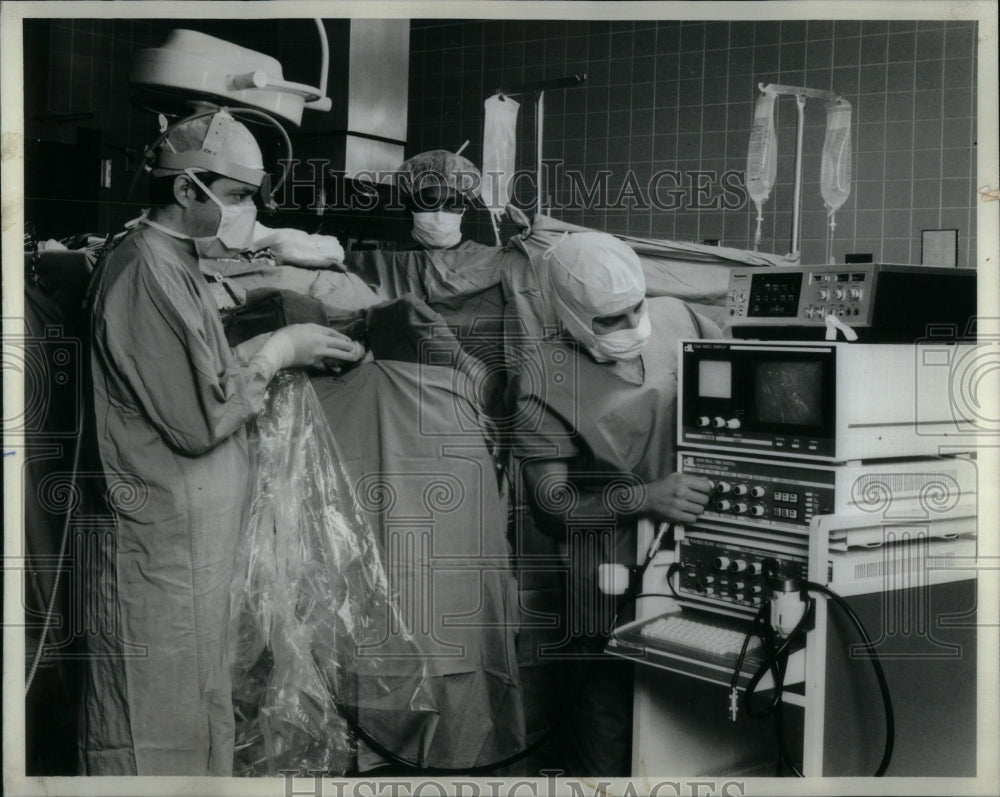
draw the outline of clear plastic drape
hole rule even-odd
[[[400,756],[421,762],[438,715],[429,689],[425,662],[401,621],[393,601],[374,530],[364,521],[338,463],[335,444],[315,393],[305,374],[282,373],[272,383],[264,411],[258,416],[257,465],[245,541],[240,547],[233,587],[231,644],[234,706],[237,722],[235,775],[273,775],[284,769],[319,770],[342,775],[355,765],[357,744],[351,723]],[[383,665],[386,658],[394,659],[390,676]]]

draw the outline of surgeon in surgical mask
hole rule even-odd
[[[398,169],[397,180],[404,203],[412,213],[413,225],[411,233],[416,248],[427,250],[453,250],[471,247],[478,249],[482,247],[474,242],[464,239],[461,230],[469,201],[481,182],[480,172],[469,160],[458,154],[443,150],[430,150],[407,160]]]
[[[260,148],[249,130],[225,111],[179,122],[153,156],[151,194],[154,206],[106,253],[96,269],[90,291],[92,406],[90,415],[113,533],[89,536],[80,583],[87,590],[84,644],[87,653],[80,752],[84,775],[232,775],[235,733],[229,669],[229,590],[247,508],[253,450],[246,426],[264,406],[268,385],[280,369],[358,360],[364,349],[345,335],[317,324],[294,324],[230,348],[202,264],[205,259],[237,255],[250,244],[256,216],[254,197],[265,175]]]
[[[543,256],[548,265],[551,300],[566,333],[585,349],[596,363],[612,363],[621,374],[632,374],[631,381],[641,382],[641,366],[637,360],[650,338],[651,326],[645,296],[645,280],[638,258],[630,248],[611,236],[601,233],[580,233],[564,236]]]
[[[717,326],[672,297],[647,298],[642,262],[628,245],[608,234],[588,231],[564,234],[540,259],[542,289],[561,325],[559,330],[539,341],[530,341],[521,354],[523,365],[511,380],[507,403],[513,420],[512,451],[521,465],[526,497],[536,530],[563,545],[570,569],[566,602],[550,653],[558,672],[552,676],[551,691],[561,695],[565,727],[553,736],[560,741],[555,760],[545,763],[570,775],[630,775],[631,707],[631,668],[601,653],[615,615],[629,606],[599,588],[599,565],[636,563],[636,522],[641,518],[670,523],[693,523],[706,506],[712,485],[707,479],[675,472],[674,437],[678,340],[721,336]]]

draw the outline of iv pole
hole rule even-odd
[[[842,95],[829,91],[783,85],[758,83],[758,89],[762,92],[768,89],[779,95],[795,96],[797,106],[797,122],[794,187],[791,254],[795,256],[799,255],[799,242],[801,223],[801,206],[802,158],[804,127],[804,109],[807,98],[834,100],[842,99]]]
[[[497,94],[501,96],[516,96],[533,93],[534,98],[536,122],[535,127],[536,161],[536,215],[542,215],[543,211],[544,186],[543,161],[544,129],[544,94],[546,90],[573,88],[578,86],[585,82],[587,74],[584,73],[550,80],[527,83],[515,87],[509,91],[498,89]]]

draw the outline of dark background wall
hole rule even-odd
[[[756,87],[760,81],[831,90],[843,94],[853,105],[854,176],[851,196],[837,215],[834,252],[839,263],[847,252],[869,252],[884,262],[919,263],[922,229],[955,228],[959,231],[958,265],[975,266],[975,156],[976,28],[973,22],[932,21],[642,22],[416,20],[412,21],[408,152],[470,143],[464,154],[481,163],[482,102],[499,88],[586,72],[584,87],[546,93],[544,156],[581,173],[585,185],[592,185],[600,170],[609,170],[607,197],[617,199],[630,171],[643,190],[657,170],[708,171],[745,170]],[[554,217],[613,232],[690,241],[717,239],[735,248],[752,246],[755,210],[662,209],[625,199],[625,208],[557,209],[571,200],[571,183],[556,180],[552,197]],[[826,218],[818,183],[826,117],[821,100],[807,103],[803,167],[803,262],[824,262]],[[765,208],[762,250],[785,253],[789,250],[796,113],[794,98],[778,102],[779,180]],[[518,166],[531,169],[534,163],[534,111],[529,97],[521,104]],[[673,182],[662,182],[664,202]]]
[[[966,21],[611,22],[414,20],[411,24],[408,154],[438,147],[456,149],[468,138],[467,156],[481,163],[482,102],[499,88],[578,73],[589,76],[583,87],[546,93],[545,157],[561,164],[551,183],[552,215],[607,231],[689,241],[716,240],[735,247],[751,246],[755,212],[750,204],[734,210],[692,208],[692,179],[708,180],[710,195],[731,203],[741,198],[695,172],[744,171],[757,82],[773,82],[840,91],[853,105],[854,177],[851,196],[838,214],[834,253],[840,263],[847,252],[869,252],[885,262],[920,262],[921,229],[954,228],[959,231],[958,265],[975,266],[976,26]],[[66,19],[25,21],[25,108],[27,141],[28,213],[48,235],[109,229],[142,146],[157,132],[153,116],[128,104],[127,72],[134,50],[159,44],[176,22]],[[315,36],[308,20],[199,22],[180,23],[279,56],[287,79],[314,84]],[[807,104],[803,173],[803,261],[821,263],[825,252],[826,215],[818,187],[825,118],[822,101]],[[795,119],[795,101],[785,97],[778,104],[779,180],[765,209],[763,250],[784,253],[789,250]],[[565,172],[572,170],[591,188],[603,170],[609,173],[598,206],[559,209],[575,199]],[[519,119],[518,166],[534,169],[532,98],[524,96]],[[664,168],[683,174],[674,200],[672,179],[661,181],[660,200],[680,207],[664,210],[651,205],[649,179]],[[112,160],[112,187],[99,188],[99,160]],[[533,197],[522,192],[523,205],[533,205]],[[491,239],[481,228],[476,237]]]

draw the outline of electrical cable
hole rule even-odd
[[[863,623],[847,602],[840,596],[822,584],[806,581],[802,586],[804,591],[819,592],[834,602],[847,616],[858,632],[869,655],[879,686],[885,714],[886,738],[882,758],[874,776],[881,777],[886,771],[890,763],[894,746],[895,724],[890,692],[881,663]]]
[[[774,632],[769,626],[759,635],[766,651],[766,658],[752,677],[744,693],[743,706],[748,715],[754,718],[761,718],[773,713],[775,729],[779,750],[778,772],[782,764],[786,765],[796,777],[804,776],[793,760],[784,737],[783,710],[780,698],[790,649],[799,635],[803,634],[808,623],[812,621],[815,609],[815,601],[808,597],[808,592],[818,592],[834,602],[847,616],[858,632],[869,655],[879,686],[885,714],[886,738],[882,758],[873,777],[882,777],[890,764],[894,746],[895,724],[890,692],[881,663],[861,620],[845,600],[827,587],[817,583],[806,581],[801,584],[802,593],[808,603],[806,611],[793,630],[778,647],[774,648]],[[766,709],[754,710],[750,704],[754,693],[766,671],[771,671],[775,681],[775,694]],[[735,690],[745,653],[752,631],[746,636],[730,687]],[[764,617],[763,607],[754,620],[755,624]]]
[[[540,732],[540,737],[516,753],[498,761],[472,767],[458,768],[425,767],[390,750],[372,737],[336,698],[331,697],[339,714],[343,717],[354,734],[381,756],[394,764],[427,773],[489,773],[517,762],[541,747],[561,724],[562,718],[558,718]],[[663,593],[643,593],[639,590],[627,591],[613,618],[611,629],[616,627],[622,611],[626,606],[643,597],[673,597],[677,595],[670,583],[671,569],[678,567],[678,563],[673,563],[668,570],[668,584],[674,596]],[[639,583],[659,550],[664,539],[673,533],[673,524],[668,524],[655,536],[639,569],[637,578]],[[590,662],[576,691],[577,695],[582,694],[597,659]],[[332,697],[336,690],[328,689]]]
[[[735,665],[730,683],[731,693],[736,693],[738,686],[738,682],[749,645],[750,640],[754,637],[755,630],[754,626],[763,621],[768,609],[768,605],[764,602],[751,622],[751,626],[744,637],[740,652]],[[735,715],[731,718],[735,721]]]
[[[464,773],[469,775],[478,774],[490,774],[496,770],[513,764],[539,749],[562,724],[562,717],[558,718],[540,732],[540,736],[536,740],[510,756],[500,760],[470,767],[457,768],[443,767],[426,767],[417,762],[398,755],[383,745],[364,729],[354,716],[334,697],[335,690],[328,687],[328,691],[339,714],[344,718],[352,732],[368,746],[390,763],[425,773],[434,774]],[[659,597],[670,598],[677,595],[669,581],[669,574],[667,579],[674,596],[663,593],[644,593],[636,590],[632,594],[626,593],[614,616],[611,628],[616,627],[622,611],[626,606],[643,597]],[[639,573],[639,579],[646,572],[659,548],[659,543],[673,530],[671,524],[659,537],[655,546],[651,546]],[[589,664],[574,695],[582,694],[597,660],[593,659]],[[673,563],[670,568],[674,568],[677,563]]]
[[[750,640],[755,632],[761,640],[765,654],[764,659],[752,676],[745,689],[742,702],[744,711],[752,718],[760,719],[773,714],[778,751],[777,773],[781,774],[781,764],[785,763],[797,777],[803,775],[793,761],[784,737],[782,698],[788,659],[794,645],[813,619],[814,603],[810,598],[805,612],[796,625],[784,640],[775,647],[775,631],[766,620],[769,604],[765,603],[758,611],[744,640],[730,683],[730,703],[731,719],[735,722],[739,678]],[[774,694],[765,709],[753,709],[752,699],[760,682],[767,672],[771,672],[774,685]]]
[[[744,692],[743,705],[748,715],[757,719],[765,717],[772,712],[780,700],[783,692],[783,668],[794,644],[812,619],[814,604],[810,601],[805,612],[793,629],[777,648],[773,648],[774,642],[774,633],[768,624],[761,639],[766,651],[765,659],[752,676]],[[769,670],[775,677],[775,693],[766,709],[760,710],[753,709],[751,701],[760,682]]]
[[[50,595],[40,636],[25,683],[25,697],[27,697],[32,685],[44,651],[47,635],[51,625],[58,593],[60,575],[65,558],[73,507],[72,502],[68,504],[64,517],[57,568]],[[82,432],[77,435],[75,442],[68,495],[72,496],[75,489],[78,469],[83,443],[83,436]],[[84,402],[81,402],[77,415],[77,430],[83,429]]]

